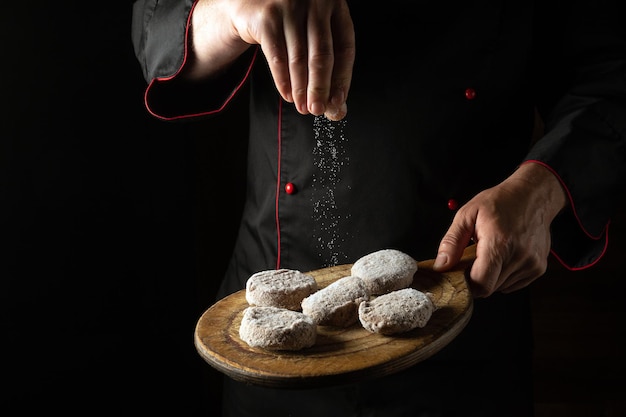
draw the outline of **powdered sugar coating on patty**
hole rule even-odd
[[[369,299],[369,295],[362,280],[359,277],[347,276],[341,278],[327,286],[305,298],[302,302],[302,312],[311,317],[316,324],[343,327],[348,327],[358,321],[358,307],[361,302]]]
[[[376,295],[383,294],[400,289],[409,287],[418,268],[417,263],[411,256],[401,251],[394,249],[382,249],[359,258],[353,265],[351,269],[351,275],[360,277],[364,282],[370,295]]]
[[[259,306],[268,306],[284,308],[296,311],[300,310],[302,300],[319,289],[313,276],[301,272],[297,270],[287,269],[278,269],[276,270],[267,270],[258,272],[249,277],[246,283],[246,291],[245,295],[246,299],[250,305]]]
[[[313,346],[317,338],[316,326],[311,318],[299,312],[276,307],[264,307],[252,306],[245,308],[239,330],[239,337],[250,346],[273,350],[298,350]]]
[[[381,295],[374,299],[369,301],[365,301],[360,304],[358,312],[360,322],[365,329],[373,333],[379,333],[385,335],[390,335],[409,331],[415,328],[421,328],[425,327],[435,310],[435,306],[428,294],[426,294],[414,288],[405,288]]]

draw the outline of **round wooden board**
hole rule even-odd
[[[412,286],[420,291],[432,293],[437,309],[425,327],[392,336],[384,336],[368,332],[358,323],[348,328],[336,328],[328,326],[318,326],[318,334],[315,346],[298,351],[273,351],[251,347],[239,338],[239,328],[244,309],[248,306],[245,296],[245,290],[241,290],[218,301],[203,313],[197,323],[194,336],[195,347],[204,360],[219,371],[238,381],[275,388],[305,388],[335,385],[363,381],[391,374],[403,370],[428,358],[452,341],[463,329],[470,320],[473,306],[472,297],[465,280],[465,272],[475,257],[474,246],[467,249],[461,262],[454,270],[444,273],[437,273],[432,270],[433,260],[419,262]],[[309,272],[316,280],[321,288],[342,277],[350,275],[351,263],[317,270]]]

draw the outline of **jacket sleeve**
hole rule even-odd
[[[552,226],[552,253],[568,269],[581,269],[596,263],[606,250],[610,220],[626,187],[626,43],[623,20],[623,1],[600,0],[596,2],[573,1],[570,8],[555,10],[539,10],[542,17],[537,23],[536,63],[538,108],[544,122],[544,136],[536,142],[527,156],[527,162],[540,163],[547,167],[559,178],[569,197],[569,207],[556,218]]]
[[[224,109],[246,81],[256,56],[257,48],[252,48],[235,63],[232,70],[210,81],[203,83],[188,83],[179,76],[188,58],[188,42],[191,12],[198,0],[136,0],[133,5],[132,27],[131,32],[133,47],[147,85],[144,99],[147,110],[156,117],[166,120],[174,120],[211,115]]]

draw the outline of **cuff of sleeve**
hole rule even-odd
[[[150,114],[160,119],[171,121],[212,115],[221,111],[231,102],[233,98],[242,88],[248,79],[258,52],[258,47],[248,49],[247,53],[243,54],[230,70],[222,76],[205,82],[191,82],[177,78],[178,73],[170,77],[162,78],[155,78],[147,87],[144,98],[145,105]]]
[[[540,164],[553,173],[565,191],[569,204],[553,221],[551,225],[552,246],[551,253],[566,269],[575,270],[584,269],[590,267],[599,261],[605,253],[608,242],[608,233],[609,223],[606,223],[598,234],[593,234],[585,228],[577,213],[572,194],[563,180],[554,169],[544,162],[536,160],[527,160],[522,164],[531,163]]]
[[[551,253],[564,267],[572,271],[577,270],[585,269],[594,265],[602,258],[606,251],[608,243],[608,234],[610,222],[606,224],[601,234],[597,237],[591,236],[580,227],[579,223],[574,214],[573,210],[568,208],[556,217],[551,225],[552,233],[552,246]]]

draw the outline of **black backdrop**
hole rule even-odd
[[[197,318],[211,304],[230,253],[245,190],[243,186],[246,120],[238,103],[220,118],[189,124],[160,122],[148,115],[143,106],[144,82],[132,49],[130,30],[132,1],[113,2],[24,2],[2,6],[0,32],[2,45],[1,86],[0,216],[0,339],[3,387],[0,391],[0,408],[4,415],[30,415],[33,411],[60,412],[66,415],[172,414],[177,416],[218,414],[221,377],[198,356],[193,345],[193,331]]]
[[[148,115],[143,106],[144,83],[130,43],[131,0],[107,2],[33,0],[0,5],[0,277],[0,414],[9,417],[44,412],[86,416],[131,415],[218,416],[221,377],[196,354],[192,334],[198,316],[211,304],[231,250],[244,194],[246,114],[241,100],[219,118],[186,124],[161,122]],[[554,275],[534,286],[537,355],[536,378],[541,415],[556,416],[556,410],[601,410],[623,410],[624,371],[623,287],[621,255],[625,247],[623,211],[614,225],[612,255],[597,268],[579,275]],[[588,321],[608,317],[616,326],[599,327],[590,346],[587,327],[576,320],[582,314],[577,303],[585,298],[591,281],[605,285]]]

